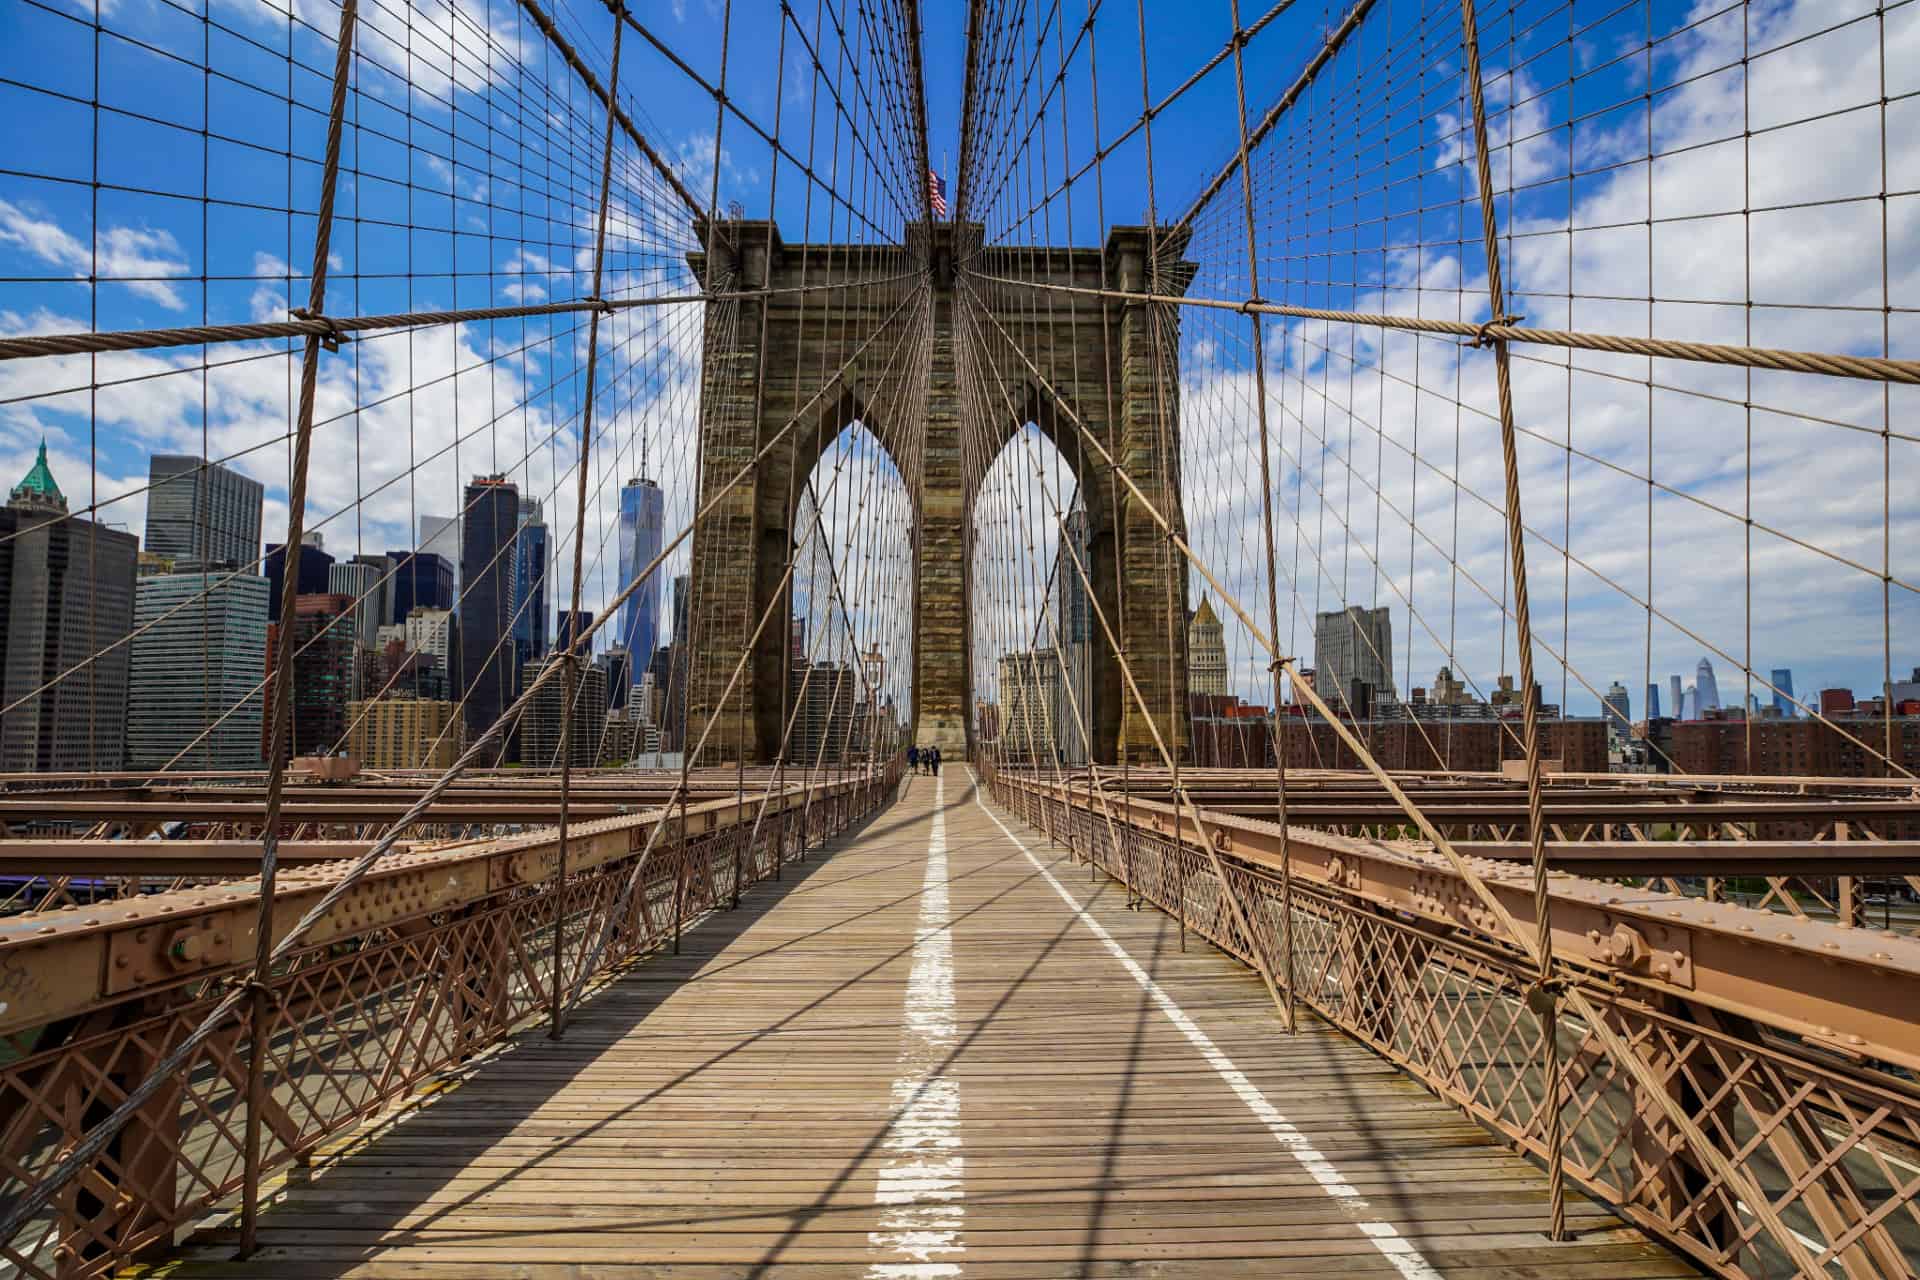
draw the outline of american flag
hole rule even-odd
[[[943,219],[949,216],[944,182],[933,168],[929,168],[927,176],[929,198],[933,215]]]

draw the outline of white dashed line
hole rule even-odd
[[[940,1071],[957,1038],[942,777],[936,777],[928,855],[907,993],[899,1071],[892,1087],[894,1118],[881,1147],[891,1158],[880,1170],[874,1200],[880,1211],[880,1227],[869,1235],[871,1249],[882,1255],[868,1269],[869,1280],[930,1280],[961,1275],[964,1161],[961,1151],[959,1081]]]
[[[1076,916],[1101,942],[1283,1147],[1328,1195],[1353,1217],[1355,1226],[1406,1280],[1441,1280],[1440,1274],[1390,1222],[1367,1216],[1371,1206],[1315,1146],[1282,1114],[1211,1039],[1078,901],[986,804],[976,783],[975,802],[1049,883]]]

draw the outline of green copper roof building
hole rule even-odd
[[[129,664],[124,639],[131,633],[138,541],[131,534],[68,513],[66,501],[51,475],[43,442],[36,462],[0,509],[0,705],[11,709],[0,715],[0,772],[118,769],[124,762]]]
[[[43,438],[35,463],[21,482],[10,491],[10,502],[21,506],[45,509],[50,508],[63,512],[67,510],[67,503],[52,475],[48,464],[46,444]]]

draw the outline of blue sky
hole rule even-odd
[[[1535,323],[1741,341],[1878,352],[1882,258],[1896,307],[1913,298],[1917,7],[1765,0],[1744,11],[1672,0],[1629,6],[1525,0],[1484,7],[1497,168],[1517,308]],[[1876,686],[1883,663],[1880,567],[1915,582],[1912,443],[1898,435],[1912,398],[1867,386],[1661,365],[1582,357],[1578,376],[1541,354],[1519,370],[1536,613],[1573,638],[1572,664],[1597,685],[1690,672],[1707,644],[1795,670],[1800,685]],[[276,318],[304,299],[336,10],[318,0],[108,0],[27,0],[0,0],[0,106],[15,123],[0,154],[0,325],[12,333]],[[599,109],[510,2],[366,4],[327,308],[341,314],[535,302],[587,292]],[[1452,344],[1269,321],[1271,415],[1292,433],[1277,497],[1303,530],[1302,608],[1381,602],[1396,608],[1397,666],[1424,684],[1449,647],[1483,684],[1512,664],[1494,606],[1474,593],[1502,580],[1496,521],[1452,488],[1496,494],[1485,359]],[[1464,182],[1460,67],[1443,55],[1456,8],[1433,0],[1384,0],[1322,81],[1255,158],[1267,296],[1316,305],[1481,318],[1485,269]],[[418,516],[456,508],[466,476],[497,468],[547,499],[550,520],[570,529],[586,321],[578,316],[385,335],[326,361],[313,504],[332,550],[410,547]],[[162,448],[225,454],[270,485],[267,528],[280,527],[294,363],[286,343],[0,365],[0,467],[20,473],[44,434],[69,496],[138,531],[147,453]],[[777,219],[787,239],[896,237],[895,172],[874,170],[823,102],[792,30],[769,4],[736,0],[727,32],[727,85],[740,109],[803,156],[813,121],[816,168],[846,193],[856,219],[730,116],[722,124],[719,201]],[[586,531],[590,603],[610,595],[618,482],[646,470],[668,489],[667,528],[684,526],[695,481],[688,444],[699,367],[697,312],[662,306],[610,319]],[[1190,312],[1183,332],[1188,508],[1199,546],[1250,604],[1265,594],[1242,528],[1256,514],[1245,320]],[[1022,244],[1044,229],[1010,224],[1060,171],[1060,119],[1075,163],[1094,147],[1088,62],[1097,58],[1103,140],[1140,115],[1141,48],[1131,5],[1105,7],[1045,118],[1046,149],[995,171],[989,235]],[[624,144],[616,168],[608,296],[686,289],[691,234],[660,184]],[[622,102],[704,202],[714,171],[714,101],[630,31],[622,67]],[[1235,149],[1230,62],[1154,119],[1152,180],[1161,218],[1177,213]],[[1226,3],[1148,3],[1147,97],[1155,101],[1223,46],[1231,25]],[[953,187],[961,127],[963,6],[924,4],[930,151]],[[1344,5],[1298,3],[1247,47],[1248,107],[1257,116],[1293,78]],[[664,0],[635,8],[648,29],[710,83],[721,75],[722,4]],[[1238,299],[1246,290],[1237,183],[1198,219],[1195,293]],[[1097,175],[1109,223],[1141,221],[1149,198],[1144,132],[1118,149]],[[559,25],[605,79],[612,20],[599,4],[558,3]],[[1045,233],[1091,244],[1102,232],[1085,185],[1068,228],[1063,199],[1046,204]],[[1895,677],[1913,665],[1911,591],[1889,591]],[[1248,689],[1265,661],[1230,627],[1236,669]],[[864,148],[906,146],[859,106]],[[1889,317],[1893,355],[1915,355],[1909,315]],[[1663,620],[1626,598],[1650,577]],[[1741,516],[1748,505],[1763,534],[1749,559]],[[1557,675],[1571,709],[1593,701]],[[1890,104],[1876,104],[1884,43]],[[1664,303],[1649,316],[1647,262]]]

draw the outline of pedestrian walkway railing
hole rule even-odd
[[[1920,1042],[1911,1004],[1919,972],[1912,940],[1555,874],[1553,918],[1555,961],[1597,1020],[1562,1009],[1557,1020],[1559,1078],[1543,1083],[1541,993],[1531,962],[1503,939],[1442,859],[1411,842],[1360,840],[1255,820],[1208,812],[1209,855],[1185,811],[1082,778],[1068,783],[1004,770],[988,774],[1000,804],[1193,932],[1274,979],[1276,990],[1361,1041],[1527,1154],[1545,1159],[1550,1108],[1558,1108],[1566,1175],[1629,1219],[1721,1275],[1772,1278],[1808,1274],[1796,1251],[1833,1277],[1887,1277],[1920,1274]],[[1524,926],[1532,924],[1527,870],[1487,865],[1485,874]],[[1793,1237],[1783,1245],[1768,1216]]]
[[[83,1140],[114,1113],[246,974],[258,904],[257,883],[237,882],[10,919],[0,947],[0,1144],[0,1202],[13,1212],[53,1182],[53,1195],[0,1238],[0,1267],[37,1280],[97,1274],[174,1241],[177,1232],[275,1168],[308,1160],[317,1148],[551,1014],[556,989],[568,1004],[623,964],[679,942],[680,935],[891,799],[899,766],[887,770],[575,825],[563,878],[555,831],[392,855],[338,903],[271,978],[265,1034],[257,1037],[245,1005],[132,1113],[98,1152],[85,1156]],[[276,930],[282,932],[328,889],[343,863],[283,872],[276,897]],[[245,1161],[248,1059],[262,1045],[265,1086],[257,1096],[267,1137],[257,1170]]]

